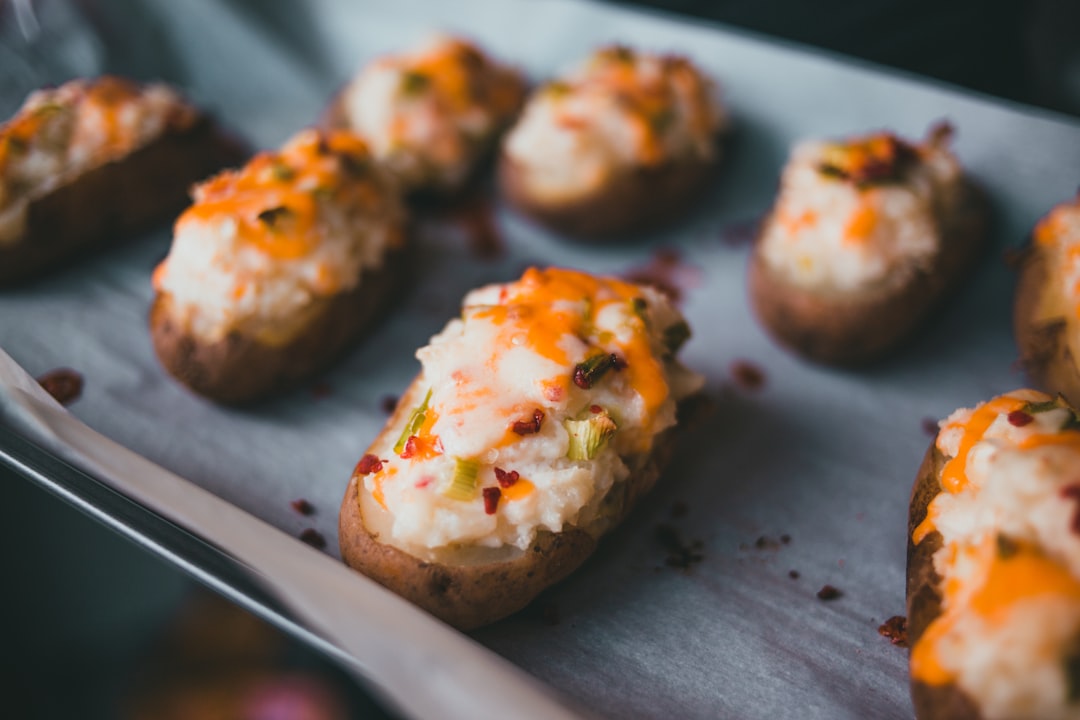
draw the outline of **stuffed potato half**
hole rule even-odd
[[[985,244],[987,218],[984,200],[947,147],[952,128],[938,124],[923,143],[911,144],[889,133],[878,133],[835,142],[805,141],[796,146],[782,176],[780,193],[758,236],[751,255],[748,280],[751,304],[762,326],[780,345],[812,361],[834,365],[857,365],[880,358],[908,338],[959,283],[974,264]]]
[[[447,196],[460,191],[491,157],[501,135],[518,114],[525,95],[525,80],[517,71],[494,60],[471,41],[458,37],[438,33],[414,48],[376,58],[362,69],[332,101],[324,121],[330,127],[350,129],[366,137],[376,158],[410,196]]]
[[[1062,401],[1032,390],[1018,390],[948,416],[927,453],[913,488],[909,517],[907,592],[912,694],[919,720],[1080,718],[1080,526],[1077,522],[1080,493],[1076,471],[1080,464],[1080,423],[1074,410]]]
[[[504,140],[499,165],[499,183],[502,193],[525,214],[562,234],[581,239],[601,239],[649,230],[677,217],[703,192],[721,157],[720,139],[727,122],[713,82],[687,58],[641,52],[622,45],[598,49],[575,69],[538,89],[528,101],[520,119]]]
[[[240,148],[220,134],[213,122],[164,84],[140,85],[116,76],[73,80],[55,88],[35,91],[14,116],[0,127],[0,286],[22,281],[84,252],[89,253],[150,228],[184,206],[190,184],[210,173],[241,158]]]
[[[1020,257],[1019,276],[1014,305],[1014,329],[1022,366],[1038,386],[1049,392],[1063,394],[1072,402],[1080,402],[1080,369],[1077,365],[1080,351],[1080,198],[1055,207],[1035,228],[1031,242]]]
[[[417,353],[423,369],[399,403],[399,408],[355,468],[340,513],[340,547],[345,562],[454,626],[469,630],[524,608],[540,591],[573,571],[592,553],[600,536],[617,524],[656,480],[671,454],[678,409],[698,394],[703,380],[676,361],[675,353],[690,331],[667,297],[650,288],[562,269],[529,269],[518,282],[481,288],[466,296],[462,314]]]
[[[149,318],[154,348],[163,366],[187,387],[215,401],[232,404],[250,402],[310,376],[337,358],[383,312],[400,282],[398,275],[405,244],[405,217],[395,185],[375,166],[365,143],[351,132],[302,130],[277,151],[261,153],[241,170],[226,172],[196,187],[194,204],[177,220],[171,251],[154,272],[155,297]]]

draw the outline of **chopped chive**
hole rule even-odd
[[[474,459],[466,459],[454,457],[455,463],[454,473],[450,483],[443,491],[443,495],[451,499],[465,501],[473,498],[477,484],[477,480],[480,463]]]
[[[403,73],[400,87],[403,94],[410,95],[415,95],[425,90],[430,84],[430,80],[429,76],[423,73],[415,71],[407,71]]]
[[[663,337],[664,345],[670,355],[674,356],[692,335],[689,325],[685,322],[679,322],[668,327],[664,330]]]
[[[567,457],[572,460],[592,460],[600,451],[606,442],[617,430],[617,424],[605,410],[581,420],[566,419],[563,424],[569,435],[569,444]]]
[[[279,181],[286,182],[296,177],[293,169],[287,165],[278,161],[274,161],[271,166],[271,172],[274,178]]]
[[[393,449],[395,453],[400,455],[403,450],[409,438],[416,433],[423,424],[426,418],[426,413],[433,390],[429,388],[422,403],[412,411],[406,424],[398,440],[395,444]]]
[[[1056,400],[1047,400],[1049,401],[1033,402],[1028,402],[1023,408],[1024,411],[1030,414],[1037,414],[1050,411],[1061,407]]]
[[[625,361],[613,353],[600,353],[592,356],[575,366],[572,378],[574,384],[583,389],[589,389],[597,382],[611,369],[621,370],[625,365]]]
[[[997,554],[999,558],[1004,559],[1010,558],[1018,552],[1019,548],[1018,543],[1004,534],[998,533],[996,537]]]

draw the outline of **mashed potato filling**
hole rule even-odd
[[[91,169],[123,157],[160,136],[169,128],[187,128],[197,119],[197,111],[186,103],[169,87],[159,84],[141,86],[118,77],[106,76],[93,80],[73,80],[56,88],[39,90],[30,94],[16,115],[0,127],[0,245],[17,241],[24,231],[26,211],[29,203]]]
[[[481,153],[512,119],[524,96],[524,80],[514,71],[492,61],[473,44],[458,38],[438,34],[414,51],[378,58],[361,72],[344,91],[344,110],[350,126],[368,139],[374,153],[408,189],[428,185],[455,187],[464,181]]]
[[[942,610],[911,651],[912,677],[934,686],[954,682],[977,703],[984,718],[1080,718],[1077,697],[1080,667],[1080,535],[1076,524],[1080,510],[1080,423],[1071,408],[1041,393],[1023,390],[1000,396],[973,409],[959,409],[943,422],[936,446],[948,460],[940,476],[944,491],[930,503],[926,520],[914,531],[913,542],[919,543],[934,529],[941,533],[944,545],[933,557],[936,572],[941,576]]]
[[[297,316],[317,300],[355,288],[364,268],[380,268],[387,250],[402,243],[403,210],[394,187],[374,168],[366,144],[349,131],[325,133],[310,129],[299,132],[277,152],[262,152],[240,170],[226,171],[196,187],[193,204],[177,219],[171,251],[152,276],[155,290],[170,295],[174,310],[193,332],[213,342],[233,330],[250,331],[270,343],[287,341],[290,323],[283,330],[282,319]]]
[[[529,101],[518,124],[507,137],[504,150],[524,171],[533,194],[548,200],[571,199],[598,190],[615,174],[642,167],[655,167],[668,162],[692,161],[711,162],[717,151],[716,138],[726,121],[713,83],[685,58],[637,52],[620,45],[597,50],[583,64],[538,91]]]
[[[943,241],[942,234],[959,200],[962,177],[960,164],[946,146],[951,130],[940,125],[923,144],[911,145],[885,132],[838,142],[806,141],[797,144],[782,175],[780,194],[762,235],[762,252],[767,262],[799,286],[848,292],[875,286],[901,284],[921,268],[929,266]]]
[[[702,380],[673,358],[688,333],[684,320],[666,296],[651,288],[569,270],[532,268],[517,282],[480,288],[466,296],[462,314],[416,353],[423,367],[419,382],[430,389],[427,397],[382,446],[372,447],[369,467],[357,469],[366,490],[392,517],[390,536],[381,540],[406,549],[434,549],[457,545],[527,548],[539,530],[559,531],[568,526],[585,526],[603,515],[608,491],[628,477],[635,458],[650,453],[656,435],[675,423],[676,403],[701,388]]]

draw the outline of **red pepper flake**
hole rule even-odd
[[[921,422],[921,426],[924,433],[931,437],[937,437],[939,430],[939,425],[937,419],[930,417],[924,417]]]
[[[1022,427],[1027,425],[1033,421],[1034,417],[1030,414],[1021,410],[1014,410],[1008,414],[1007,419],[1010,424],[1017,427]]]
[[[742,360],[735,360],[730,366],[730,371],[734,381],[740,388],[750,391],[758,391],[764,386],[766,378],[764,371],[756,365],[748,361]]]
[[[544,412],[540,408],[535,409],[531,420],[521,420],[513,422],[512,431],[519,435],[526,435],[539,433],[545,416]]]
[[[1080,483],[1076,483],[1062,488],[1060,492],[1062,498],[1080,501]],[[1080,504],[1078,504],[1073,516],[1071,523],[1071,529],[1075,534],[1080,534]]]
[[[313,515],[315,510],[313,505],[310,502],[303,498],[299,498],[290,502],[291,508],[296,512],[304,516],[309,516]]]
[[[482,492],[484,503],[485,513],[489,515],[495,514],[498,506],[501,495],[501,490],[497,487],[485,487]]]
[[[398,398],[393,395],[387,395],[382,398],[380,405],[383,412],[388,415],[393,413],[397,406]]]
[[[299,539],[313,547],[320,550],[324,549],[326,546],[326,541],[323,535],[313,528],[305,528],[300,534]]]
[[[517,471],[506,471],[498,467],[494,467],[494,473],[501,488],[508,488],[512,486],[521,478]]]
[[[879,626],[878,630],[879,634],[888,639],[894,646],[904,647],[908,647],[907,628],[907,618],[904,616],[892,616]]]
[[[594,404],[590,406],[590,412],[593,414],[597,414],[602,413],[603,409],[600,405]]]
[[[827,601],[833,600],[841,597],[842,593],[841,591],[832,585],[826,584],[817,593],[817,597],[822,600]]]
[[[79,398],[83,389],[84,380],[81,374],[70,368],[60,368],[48,372],[36,379],[46,392],[62,405],[68,405]]]
[[[403,459],[409,459],[416,455],[418,451],[418,437],[412,434],[407,440],[405,446],[399,456]]]
[[[788,575],[789,578],[795,580],[799,579],[800,575],[800,574],[797,570],[791,569],[793,570],[789,570]]]
[[[383,461],[373,454],[365,454],[357,464],[354,470],[354,475],[366,475],[380,472],[383,468]]]

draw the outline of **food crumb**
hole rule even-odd
[[[766,536],[763,535],[758,537],[754,544],[755,548],[762,550],[777,550],[780,546],[779,542]]]
[[[59,368],[48,372],[39,377],[37,381],[47,393],[62,405],[67,406],[79,398],[83,390],[84,380],[81,374],[71,368]]]
[[[702,561],[704,557],[702,551],[704,542],[696,539],[689,542],[684,542],[678,530],[673,526],[666,524],[660,524],[655,527],[654,537],[667,553],[665,564],[670,567],[688,570],[695,564]]]
[[[934,418],[930,417],[924,417],[921,422],[923,432],[929,436],[936,437],[938,433],[939,429],[938,421]]]
[[[381,400],[380,407],[383,412],[388,415],[393,413],[397,406],[398,400],[397,396],[391,395],[386,395]]]
[[[799,579],[800,575],[800,573],[796,570],[793,569],[788,571],[788,577],[794,580],[795,580]]]
[[[827,601],[839,598],[842,594],[841,591],[832,585],[826,584],[816,594],[819,599]]]
[[[730,366],[730,371],[733,379],[737,386],[745,390],[752,391],[758,391],[764,387],[766,378],[764,371],[756,365],[746,360],[734,360]]]
[[[329,397],[332,393],[332,387],[327,381],[319,381],[310,387],[310,393],[314,399],[319,400]]]
[[[300,534],[299,539],[317,549],[323,550],[326,546],[326,541],[323,535],[313,528],[305,528]]]
[[[313,505],[307,500],[303,498],[299,498],[290,502],[290,505],[294,511],[304,516],[309,516],[313,514],[315,510]]]
[[[782,534],[780,537],[780,542],[785,545],[790,544],[792,537],[788,534]]]
[[[907,628],[907,618],[904,616],[892,616],[878,627],[879,634],[888,639],[894,645],[900,647],[908,647]]]

